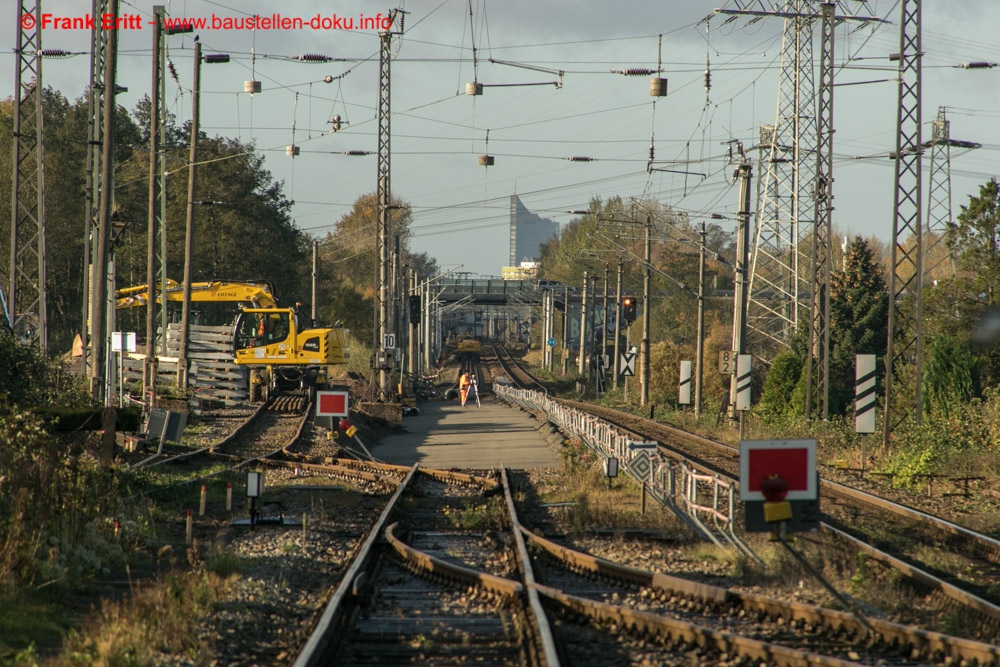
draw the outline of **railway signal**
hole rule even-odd
[[[621,303],[622,309],[622,318],[626,321],[626,326],[630,326],[637,318],[637,300],[633,297],[624,297]]]
[[[811,439],[796,440],[742,440],[740,444],[740,497],[745,503],[746,530],[750,532],[773,532],[778,524],[783,524],[782,530],[793,532],[816,531],[819,527],[819,509],[818,476],[816,469],[816,441]]]

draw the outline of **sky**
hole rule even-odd
[[[441,268],[497,277],[509,254],[509,197],[516,193],[532,212],[565,224],[594,197],[653,199],[688,214],[694,223],[718,213],[734,219],[738,195],[727,150],[729,140],[741,141],[758,177],[758,127],[775,123],[781,43],[781,20],[725,19],[713,10],[736,7],[736,0],[632,0],[612,5],[602,0],[431,0],[400,3],[406,13],[403,34],[393,39],[391,73],[391,191],[413,207],[412,249],[436,258]],[[378,138],[379,31],[360,24],[360,18],[384,15],[391,6],[359,0],[225,0],[123,0],[120,12],[136,18],[119,30],[119,103],[130,110],[151,86],[152,7],[162,3],[172,18],[216,19],[217,25],[196,31],[205,53],[228,53],[232,61],[202,66],[201,128],[206,132],[254,142],[293,205],[294,223],[308,234],[322,239],[360,195],[376,191]],[[899,51],[899,2],[842,0],[843,6],[891,21],[880,26],[842,23],[836,32],[834,228],[842,233],[892,238],[894,168],[887,156],[895,144],[897,88],[888,54]],[[1000,70],[955,67],[971,61],[1000,62],[1000,4],[992,0],[956,0],[923,3],[923,139],[928,140],[939,107],[946,106],[952,138],[983,143],[977,151],[951,151],[953,213],[1000,170]],[[89,73],[89,30],[56,28],[57,19],[83,19],[91,8],[89,0],[41,0],[43,13],[53,15],[42,31],[42,47],[78,54],[43,60],[43,82],[73,100],[82,95]],[[194,34],[168,36],[168,55],[177,77],[168,74],[166,104],[180,125],[190,119]],[[0,73],[0,95],[14,94],[16,7],[10,6]],[[223,23],[254,14],[304,19],[304,29],[234,29]],[[668,83],[668,96],[651,98],[649,75],[624,76],[612,70],[660,68]],[[355,29],[310,27],[310,18],[334,19],[355,21]],[[261,81],[261,92],[252,96],[243,92],[248,78]],[[484,84],[481,96],[465,95],[467,82]],[[656,167],[672,171],[646,171],[652,141]],[[328,63],[299,59],[304,53],[329,56]],[[494,155],[493,167],[478,166],[479,155]],[[300,148],[296,158],[285,154],[292,143]],[[333,115],[341,116],[340,130],[332,131]],[[706,66],[711,74],[711,89],[705,90]]]

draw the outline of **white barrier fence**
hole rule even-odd
[[[736,484],[730,480],[698,471],[681,458],[668,458],[661,447],[651,450],[634,446],[638,436],[594,416],[556,402],[543,393],[496,384],[493,391],[500,399],[534,413],[543,413],[566,434],[579,438],[583,444],[605,459],[616,458],[619,462],[619,468],[644,485],[644,491],[674,513],[702,537],[720,546],[727,542],[756,560],[760,560],[734,532],[737,500]]]

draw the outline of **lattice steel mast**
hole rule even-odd
[[[402,34],[402,25],[395,31],[396,17],[402,15],[397,9],[391,12],[392,24],[391,28],[380,32],[380,80],[378,106],[378,165],[377,188],[377,225],[376,244],[379,267],[379,285],[376,295],[377,318],[375,330],[374,350],[378,374],[379,399],[384,399],[391,395],[391,383],[390,368],[387,354],[379,355],[378,351],[382,350],[385,334],[390,333],[389,311],[391,295],[390,289],[389,242],[391,232],[390,209],[391,194],[390,187],[390,94],[391,52],[392,36]]]
[[[830,281],[832,253],[833,172],[834,46],[835,28],[833,3],[824,3],[821,8],[821,58],[817,121],[816,168],[814,195],[815,206],[813,244],[809,340],[806,371],[806,394],[805,417],[810,420],[814,405],[819,409],[822,420],[829,417]]]
[[[806,313],[813,290],[810,285],[811,273],[807,268],[811,261],[815,209],[810,205],[816,193],[808,160],[816,143],[816,114],[812,103],[814,99],[812,24],[822,16],[815,10],[816,0],[735,0],[736,9],[716,9],[716,13],[736,16],[777,17],[784,20],[779,91],[775,125],[761,127],[758,147],[763,168],[753,241],[747,323],[750,347],[755,355],[769,360],[780,348],[789,345],[800,315]],[[841,0],[835,4],[834,22],[883,22],[878,17],[852,14],[846,0]]]
[[[950,138],[950,122],[947,118],[946,107],[940,106],[935,120],[931,122],[932,132],[931,140],[923,143],[924,148],[931,148],[929,167],[926,236],[924,240],[923,271],[925,281],[936,279],[936,271],[949,257],[949,253],[944,247],[944,239],[949,226],[952,222],[952,195],[950,170],[951,148],[978,149],[983,145],[977,142],[955,140]],[[953,267],[949,274],[955,272]]]
[[[894,151],[895,177],[892,264],[889,288],[890,299],[887,350],[887,376],[885,382],[885,412],[883,442],[888,446],[893,430],[910,416],[919,424],[922,410],[921,400],[922,354],[921,308],[923,237],[923,228],[921,215],[922,195],[921,51],[920,0],[901,0],[900,49],[898,56],[898,96],[896,146]]]
[[[43,153],[43,104],[41,26],[41,0],[20,0],[17,15],[17,66],[13,116],[13,153],[10,262],[9,268],[8,299],[14,332],[21,339],[46,351],[48,343],[48,323],[46,305],[46,270]]]

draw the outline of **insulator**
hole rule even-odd
[[[358,150],[348,150],[343,154],[351,156],[364,156],[372,154],[370,151]]]
[[[615,70],[615,72],[626,76],[648,76],[659,72],[657,71],[659,70],[646,68],[628,68],[630,69],[619,70]]]
[[[963,64],[962,67],[966,69],[980,69],[993,68],[997,66],[997,63],[992,63],[985,61],[972,61]]]
[[[330,57],[322,54],[301,54],[297,57],[299,61],[320,62],[328,62],[332,59]]]
[[[63,57],[71,55],[70,51],[66,51],[61,49],[43,49],[39,55],[46,57]]]
[[[171,76],[175,81],[178,80],[178,75],[175,67],[171,60],[168,59],[166,64],[170,72]]]
[[[567,159],[571,161],[578,162],[590,162],[595,160],[595,158],[584,156],[573,156]]]
[[[324,77],[323,81],[328,84],[332,82],[335,79],[330,75],[328,75]]]
[[[707,91],[711,89],[711,73],[709,69],[705,69],[705,81],[704,86]]]

